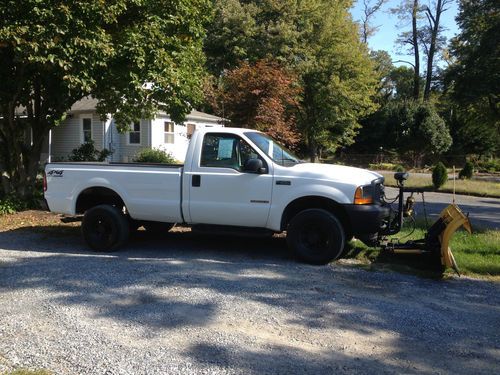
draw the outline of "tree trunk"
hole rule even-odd
[[[2,153],[2,163],[0,171],[4,193],[9,194],[14,194],[21,199],[30,199],[34,195],[38,170],[40,153],[46,138],[46,133],[49,126],[45,121],[38,121],[45,116],[37,115],[33,116],[33,111],[28,110],[28,117],[25,122],[16,117],[15,110],[15,105],[13,101],[4,112],[2,122],[0,126],[0,138],[2,141],[4,149]],[[26,139],[26,133],[31,129],[32,139]]]
[[[419,54],[417,22],[417,14],[419,6],[418,0],[413,0],[412,19],[412,42],[414,53],[414,77],[413,98],[418,101],[420,94],[420,61]]]
[[[318,148],[317,144],[312,136],[309,136],[308,142],[309,148],[309,156],[310,162],[314,163],[318,161]]]
[[[427,69],[425,85],[424,94],[424,101],[429,100],[430,94],[431,85],[433,68],[433,60],[436,49],[436,45],[437,35],[439,31],[440,16],[443,10],[442,0],[438,0],[436,7],[436,14],[435,19],[432,15],[429,8],[427,8],[427,16],[428,16],[431,28],[431,40],[429,48],[427,64]]]

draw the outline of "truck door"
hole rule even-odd
[[[186,181],[190,185],[189,192],[189,211],[191,222],[196,223],[243,226],[252,227],[265,227],[269,213],[271,202],[273,177],[272,172],[264,159],[244,140],[235,134],[223,133],[206,133],[203,137],[200,160],[193,160],[192,169]],[[263,163],[265,173],[253,173],[244,171],[245,161],[251,158],[259,158]]]

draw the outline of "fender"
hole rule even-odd
[[[118,186],[112,185],[108,179],[101,177],[94,177],[75,186],[71,194],[72,199],[71,204],[71,213],[72,215],[76,214],[76,204],[81,193],[85,190],[89,188],[100,187],[106,188],[115,192],[123,201],[129,211],[128,203],[128,197],[125,191]]]
[[[280,189],[275,185],[273,192],[273,207],[271,210],[268,220],[268,228],[277,231],[281,231],[281,221],[285,210],[289,204],[298,199],[308,197],[319,197],[327,199],[338,204],[348,204],[352,202],[352,197],[350,197],[345,193],[334,187],[325,185],[315,184],[310,185],[306,183],[311,181],[302,181],[301,186],[296,186],[299,181],[293,180],[295,186],[291,189],[287,191],[282,188]],[[354,188],[352,188],[352,196],[354,196]]]

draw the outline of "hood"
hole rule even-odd
[[[290,167],[294,172],[305,178],[319,179],[339,182],[345,184],[352,184],[358,186],[370,184],[373,180],[383,177],[383,176],[375,172],[364,169],[346,166],[329,164],[309,163],[301,163],[294,166]]]

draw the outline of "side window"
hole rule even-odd
[[[141,133],[141,129],[140,122],[134,122],[132,125],[128,135],[128,140],[130,145],[139,145],[141,141],[140,137]]]
[[[242,139],[234,135],[228,134],[214,134],[208,133],[204,137],[201,154],[200,167],[208,167],[231,168],[239,171],[243,171],[243,167],[246,161],[251,158],[257,158],[259,157],[256,151],[247,143]]]
[[[175,143],[175,126],[173,122],[164,122],[164,143],[168,144],[172,144]]]
[[[82,126],[83,142],[86,143],[92,141],[92,119],[90,118],[83,118],[82,121]]]

